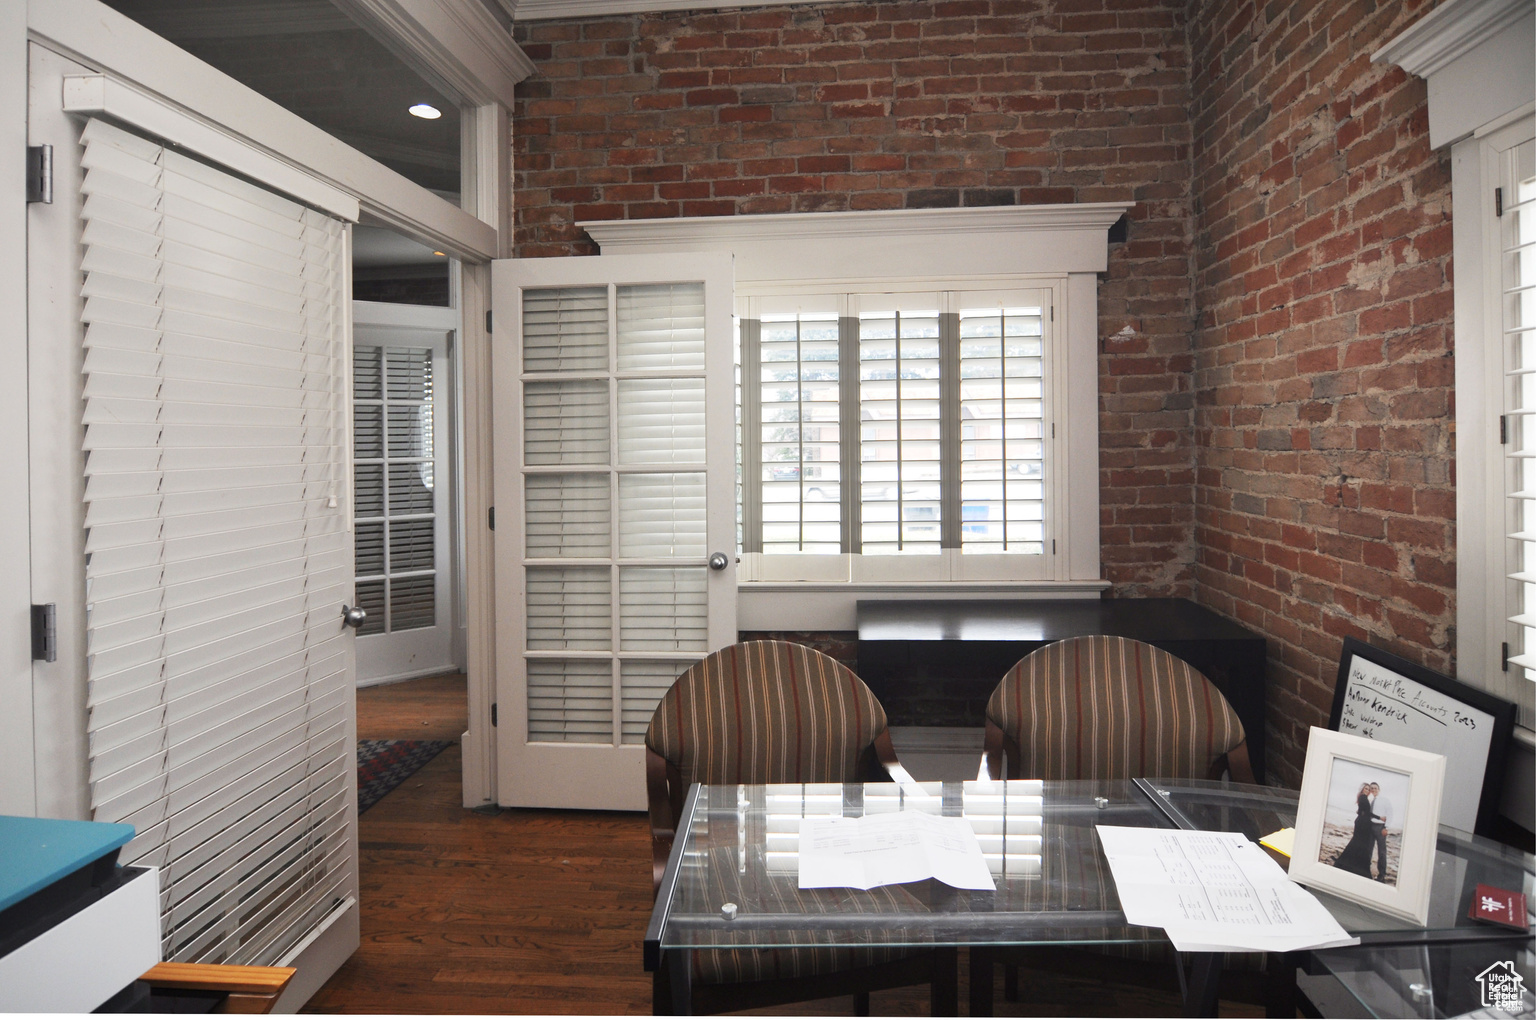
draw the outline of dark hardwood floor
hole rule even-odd
[[[651,977],[641,967],[641,942],[651,908],[649,832],[644,814],[525,810],[469,811],[461,807],[459,745],[453,745],[360,817],[361,948],[306,1005],[305,1013],[649,1014]],[[465,727],[466,694],[462,675],[362,689],[357,700],[360,738],[458,739]],[[1027,971],[1020,976],[1027,1002],[1004,1002],[999,972],[996,997],[999,1016],[1179,1016],[1182,1009],[1174,996],[1101,979]],[[927,1015],[927,988],[919,987],[873,994],[874,1015]],[[759,1011],[775,1015],[850,1015],[852,1001],[845,997]],[[1222,1015],[1258,1016],[1256,1008],[1223,1002]],[[965,973],[962,953],[962,1010],[965,1005]]]

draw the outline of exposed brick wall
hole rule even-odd
[[[1182,0],[931,0],[761,8],[710,14],[668,14],[517,24],[516,38],[537,66],[514,108],[516,254],[523,257],[591,254],[596,249],[574,223],[583,219],[1134,200],[1128,242],[1115,246],[1100,286],[1103,564],[1117,595],[1179,595],[1193,592],[1193,448],[1190,142],[1188,50]]]
[[[1326,725],[1342,637],[1357,635],[1446,672],[1454,660],[1454,515],[1450,181],[1448,158],[1428,145],[1425,84],[1394,67],[1371,65],[1369,54],[1434,5],[1426,0],[1271,0],[1197,0],[1191,9],[1198,327],[1196,332],[1197,598],[1269,636],[1271,745],[1275,779],[1294,785],[1299,780],[1308,725]]]

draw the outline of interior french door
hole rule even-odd
[[[494,345],[499,797],[502,805],[632,810],[645,807],[643,737],[656,704],[679,673],[708,653],[735,640],[734,408],[731,333],[731,267],[728,255],[687,255],[541,259],[495,262],[492,295],[499,335]]]
[[[451,592],[450,495],[452,491],[448,397],[451,390],[446,331],[365,324],[354,323],[353,390],[356,596],[367,615],[357,635],[357,674],[360,685],[452,671],[454,617]]]

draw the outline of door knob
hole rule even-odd
[[[349,626],[355,629],[360,629],[367,616],[366,610],[360,607],[354,607],[343,604],[342,609],[342,619],[344,626]]]
[[[726,554],[721,552],[716,552],[711,554],[708,560],[708,564],[711,569],[718,571],[723,570],[729,565],[729,560]]]

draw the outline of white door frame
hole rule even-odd
[[[30,515],[28,486],[14,482],[29,477],[28,443],[17,438],[28,435],[28,409],[25,386],[13,387],[8,399],[0,402],[0,435],[9,439],[0,443],[0,475],[12,482],[0,487],[0,579],[0,654],[0,704],[7,706],[0,714],[0,814],[32,816],[36,811],[30,637]],[[13,2],[0,4],[0,150],[9,155],[0,165],[0,305],[13,310],[27,308],[26,242],[28,209],[25,203],[25,164],[13,154],[26,152],[28,106],[26,4]],[[0,362],[12,367],[13,374],[27,363],[27,316],[13,313],[0,319]]]

